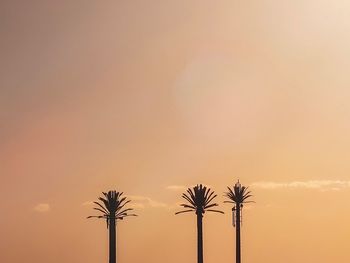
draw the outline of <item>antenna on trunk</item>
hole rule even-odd
[[[232,209],[232,223],[233,227],[236,227],[236,212],[235,214],[236,210],[236,208],[235,205]]]

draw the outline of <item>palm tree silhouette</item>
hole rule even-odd
[[[250,203],[255,201],[247,201],[248,198],[252,196],[250,191],[248,191],[248,187],[242,186],[239,181],[234,185],[232,189],[228,187],[227,187],[229,191],[225,193],[225,196],[229,199],[231,200],[223,202],[228,203],[232,203],[235,205],[232,209],[233,220],[233,224],[236,228],[236,263],[241,263],[241,225],[242,221],[241,219],[242,215],[241,212],[243,208],[243,204],[246,203]]]
[[[97,202],[93,202],[98,206],[93,208],[94,209],[102,213],[101,215],[91,216],[86,217],[89,218],[99,218],[105,219],[107,224],[107,228],[109,228],[109,263],[116,263],[116,226],[117,220],[122,220],[126,217],[131,216],[137,216],[134,214],[129,214],[129,211],[133,210],[132,208],[124,209],[125,205],[132,201],[125,198],[127,197],[121,197],[123,193],[121,192],[117,192],[114,190],[107,193],[103,192],[101,193],[105,196],[97,198],[103,203]]]
[[[175,213],[176,215],[182,213],[191,212],[195,212],[197,216],[197,255],[198,263],[203,263],[203,239],[202,224],[203,214],[207,211],[211,212],[224,213],[224,212],[217,210],[211,209],[219,205],[216,203],[211,203],[217,196],[211,189],[204,186],[197,184],[193,189],[189,188],[187,190],[187,194],[183,192],[182,196],[189,204],[179,204],[187,210],[180,211]]]

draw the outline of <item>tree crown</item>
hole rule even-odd
[[[212,201],[218,196],[211,189],[201,184],[197,184],[196,186],[192,188],[188,188],[186,192],[182,194],[182,198],[186,200],[188,202],[180,205],[181,206],[187,210],[185,210],[174,213],[177,214],[189,212],[194,212],[198,215],[202,215],[207,211],[212,212],[223,213],[221,214],[225,213],[219,210],[211,209],[219,205],[216,203],[212,203]]]

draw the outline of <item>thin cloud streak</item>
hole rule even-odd
[[[82,202],[82,206],[90,206],[94,204],[93,201],[87,201],[83,203]]]
[[[159,207],[163,208],[168,207],[168,205],[162,202],[157,201],[152,199],[152,198],[144,196],[130,195],[126,196],[132,201],[130,204],[130,206],[141,208],[143,208],[147,206],[152,207],[158,208]]]
[[[307,189],[330,190],[340,190],[346,188],[350,188],[350,181],[334,180],[310,180],[308,181],[303,181],[281,182],[266,181],[256,182],[252,184],[251,183],[251,187],[256,188],[267,189],[269,190],[286,188],[293,189]]]
[[[154,207],[156,208],[161,207],[165,208],[169,206],[165,203],[157,201],[149,197],[143,196],[133,195],[129,195],[127,196],[131,201],[133,201],[128,204],[128,207],[133,208],[138,208],[142,209],[146,207]],[[94,205],[94,202],[92,201],[86,201],[82,203],[82,206],[90,206]]]
[[[187,189],[188,187],[181,185],[170,185],[166,187],[167,190],[178,191],[182,191]]]
[[[45,203],[39,203],[41,204],[37,204],[34,208],[34,210],[40,213],[44,213],[50,211],[50,209],[51,209],[49,204]]]

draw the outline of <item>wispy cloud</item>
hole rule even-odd
[[[166,187],[167,190],[178,191],[182,191],[187,189],[187,187],[182,185],[170,185]]]
[[[38,212],[43,213],[50,211],[50,209],[51,209],[49,204],[45,203],[39,203],[41,204],[37,204],[34,208],[34,210]]]
[[[149,197],[136,195],[127,195],[127,198],[131,200],[133,202],[130,202],[127,206],[131,208],[142,208],[140,209],[147,207],[168,207],[168,205],[162,202],[157,201]],[[94,205],[93,201],[86,201],[82,203],[82,206],[92,206]]]
[[[147,206],[152,207],[168,207],[168,205],[162,202],[157,201],[149,197],[143,196],[131,195],[126,196],[131,200],[134,201],[130,203],[130,206],[141,208],[143,208]]]
[[[307,181],[302,181],[282,182],[264,181],[252,183],[251,186],[252,187],[264,189],[279,189],[283,188],[296,189],[300,188],[307,189],[331,190],[340,190],[346,188],[350,188],[350,181],[334,180],[311,180]]]
[[[138,209],[142,209],[145,208],[145,205],[141,203],[137,203],[133,202],[134,203],[129,203],[128,206],[130,208]]]
[[[82,205],[83,206],[90,206],[94,204],[93,201],[85,201],[87,202],[83,202]]]

